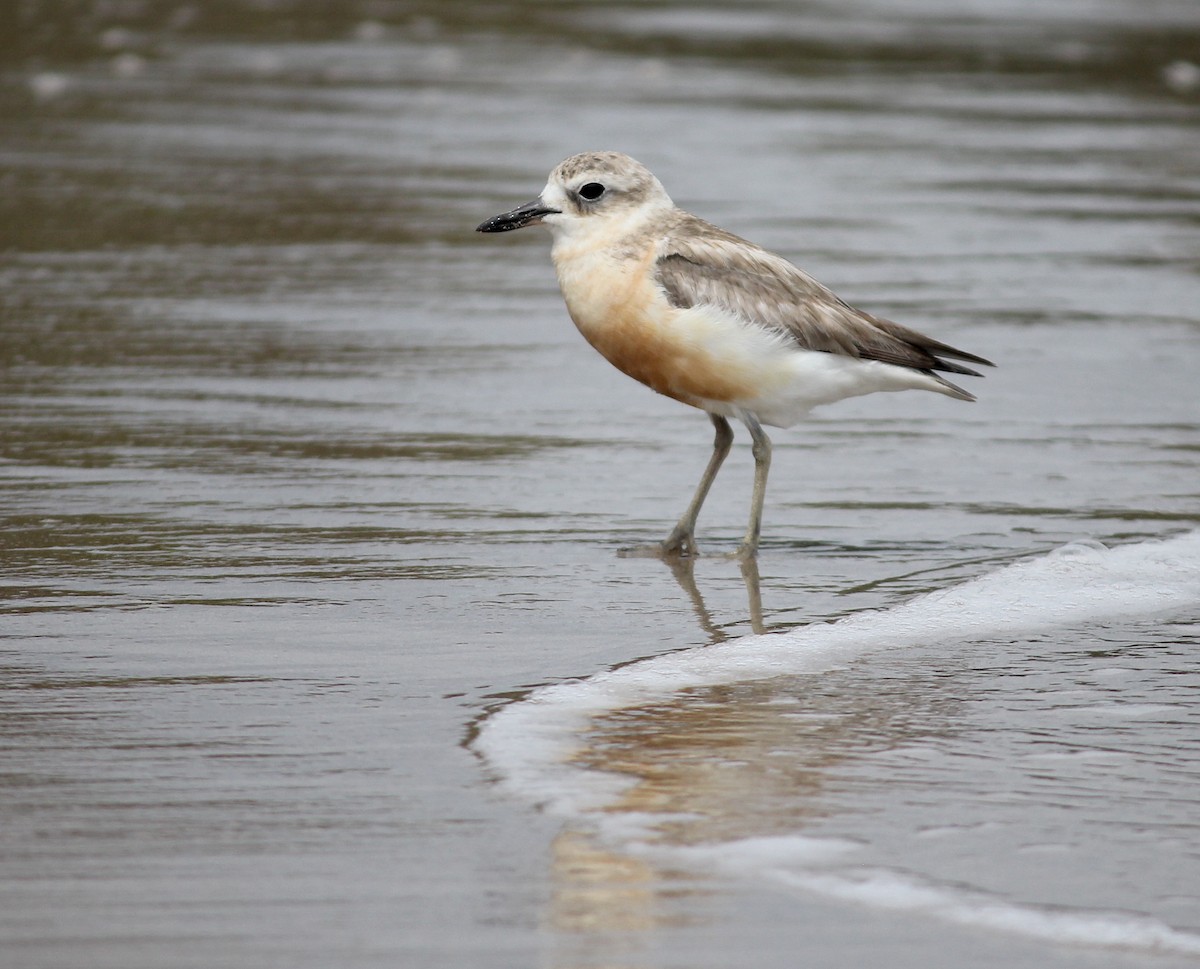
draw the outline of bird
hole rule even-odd
[[[495,234],[542,224],[552,235],[551,257],[569,315],[587,342],[618,369],[663,395],[706,412],[715,428],[713,451],[690,503],[668,536],[653,549],[665,558],[688,559],[700,555],[695,536],[698,515],[733,442],[732,417],[750,432],[755,470],[748,525],[734,556],[746,561],[757,556],[772,446],[763,426],[790,428],[817,406],[868,393],[920,389],[968,402],[977,398],[940,374],[983,376],[961,362],[994,367],[991,361],[853,307],[790,261],[676,206],[657,177],[639,161],[617,151],[589,151],[570,156],[553,169],[538,198],[482,222],[476,231]]]

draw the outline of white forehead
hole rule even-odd
[[[559,164],[550,175],[550,180],[566,186],[574,186],[590,180],[605,181],[626,188],[644,184],[657,183],[657,179],[644,165],[627,155],[612,151],[594,151],[573,155]]]
[[[612,200],[621,207],[645,205],[651,203],[671,205],[670,199],[660,182],[645,166],[628,155],[610,151],[598,151],[578,154],[566,159],[551,172],[542,197],[548,204],[564,201],[568,194],[591,182],[601,183],[617,197]]]

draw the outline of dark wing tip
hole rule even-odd
[[[942,347],[934,351],[941,356],[951,356],[957,359],[966,361],[983,366],[994,367],[997,365],[990,360],[977,355],[951,348]],[[960,370],[955,372],[971,373],[976,376],[983,376],[970,370]]]
[[[975,376],[983,376],[976,371],[945,361],[946,357],[982,366],[992,367],[996,366],[991,360],[955,347],[932,338],[921,332],[889,320],[863,313],[861,315],[878,328],[898,340],[925,353],[937,362],[935,369]]]
[[[941,358],[934,356],[936,363],[931,369],[943,372],[979,377],[983,377],[983,374],[973,369],[951,362],[946,361]],[[990,366],[995,366],[988,361],[980,359],[977,362]],[[972,357],[972,361],[976,362],[976,358]]]

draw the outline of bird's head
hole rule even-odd
[[[672,209],[673,203],[658,179],[646,167],[627,155],[611,151],[597,151],[574,155],[560,163],[551,173],[545,187],[537,199],[490,219],[478,226],[479,232],[503,232],[543,223],[557,236],[574,235],[610,234],[615,230],[632,231],[638,222],[658,211]]]

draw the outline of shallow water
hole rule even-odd
[[[584,881],[593,896],[630,889],[629,859],[795,889],[802,920],[815,898],[858,902],[885,924],[862,932],[883,950],[895,929],[886,916],[913,913],[951,925],[1001,931],[1016,940],[1190,957],[1200,954],[1200,934],[1171,928],[1194,884],[1195,718],[1189,706],[1196,679],[1188,660],[1198,642],[1190,616],[1200,595],[1200,531],[1174,539],[1105,549],[1096,543],[1076,544],[884,610],[862,612],[833,623],[676,652],[539,690],[489,718],[477,743],[507,789],[568,820],[570,838],[555,858],[570,898]],[[969,958],[1007,964],[1007,956],[985,948]],[[903,965],[920,965],[929,951],[891,957]],[[789,964],[783,952],[764,957],[767,964]],[[1131,881],[1140,889],[1138,906],[1131,911]],[[580,854],[587,855],[587,879],[578,874]],[[612,928],[629,916],[608,912]]]
[[[847,648],[823,668],[805,666],[831,619],[902,605],[1085,539],[1151,556],[1154,539],[1190,532],[1199,522],[1200,86],[1187,80],[1200,29],[1187,3],[1012,3],[990,10],[862,2],[827,9],[792,3],[713,5],[375,7],[321,20],[302,8],[222,6],[189,21],[157,6],[122,34],[97,21],[12,53],[0,87],[0,361],[3,557],[0,953],[26,966],[641,966],[814,965],[1168,965],[1194,958],[1200,907],[1193,806],[1197,800],[1194,585],[1147,608],[1145,570],[1101,569],[1085,584],[1089,614],[1032,608],[1062,577],[981,587],[970,631],[935,611],[889,646]],[[535,194],[559,158],[593,146],[625,149],[652,166],[681,205],[788,255],[853,302],[996,360],[972,406],[919,394],[848,400],[778,434],[758,577],[714,556],[683,572],[617,550],[661,537],[682,508],[710,446],[707,421],[608,370],[566,320],[540,233],[476,237],[476,223]],[[728,552],[740,537],[752,470],[743,434],[699,524],[702,548]],[[783,631],[784,665],[688,685],[699,666],[758,647],[729,641],[757,630]],[[661,656],[677,670],[625,704],[587,705],[612,671]],[[567,708],[552,738],[512,733],[560,682]],[[550,758],[523,771],[510,750]]]

